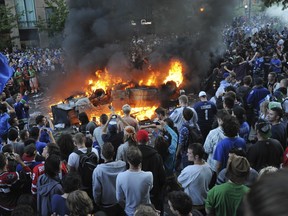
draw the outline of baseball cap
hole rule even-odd
[[[198,95],[198,97],[202,97],[207,96],[206,92],[204,91],[200,91]]]
[[[259,130],[266,138],[271,137],[272,133],[271,135],[271,125],[268,121],[263,119],[259,119],[256,123],[255,126],[256,130]]]

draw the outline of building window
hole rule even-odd
[[[19,26],[19,28],[34,28],[36,25],[36,16],[34,0],[15,0],[16,10],[16,11],[19,16],[18,20]]]

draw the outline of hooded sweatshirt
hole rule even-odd
[[[55,179],[51,178],[45,174],[43,175],[41,175],[37,183],[37,209],[38,213],[42,216],[49,216],[53,213],[52,210],[51,204],[52,196],[55,194],[63,194],[62,186],[61,186],[60,182]]]
[[[116,196],[116,180],[117,176],[120,172],[124,172],[126,169],[126,164],[124,161],[118,160],[120,161],[116,161],[100,164],[94,169],[92,177],[93,195],[95,203],[98,204],[105,206],[109,206],[114,204],[117,203]]]

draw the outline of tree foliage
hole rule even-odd
[[[288,0],[261,0],[263,1],[265,6],[268,7],[272,6],[274,4],[282,5],[283,7],[283,9],[287,9],[288,7]]]
[[[44,18],[39,17],[38,22],[37,24],[40,30],[41,31],[45,31],[48,33],[49,37],[54,37],[57,35],[63,35],[63,33],[65,26],[66,19],[68,15],[69,11],[65,0],[44,0],[46,8],[50,8],[51,9],[51,13],[46,16],[47,20],[43,19]]]
[[[13,7],[8,7],[3,4],[0,4],[0,50],[4,49],[2,48],[10,47],[11,45],[11,39],[10,34],[13,28],[17,26],[17,18],[12,12]]]

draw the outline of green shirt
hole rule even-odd
[[[236,216],[237,210],[241,203],[244,196],[249,190],[249,188],[243,185],[233,184],[235,183],[230,182],[226,182],[226,183],[219,185],[213,187],[208,193],[207,198],[205,204],[205,208],[211,210],[212,212],[214,211],[216,216]]]
[[[35,76],[35,70],[31,69],[28,70],[28,71],[31,78],[34,78]]]

